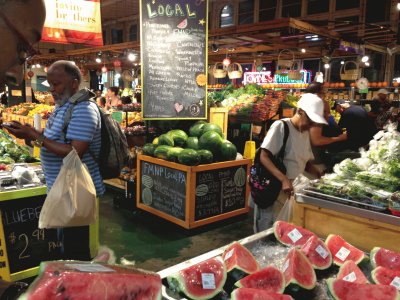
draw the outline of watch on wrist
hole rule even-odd
[[[45,138],[46,137],[42,134],[33,142],[34,146],[41,148],[43,145]]]

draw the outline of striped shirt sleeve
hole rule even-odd
[[[85,101],[77,104],[73,111],[72,117],[68,126],[66,138],[69,140],[74,140],[88,142],[92,142],[96,132],[100,126],[99,122],[100,118],[98,110],[94,103]]]

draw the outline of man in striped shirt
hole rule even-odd
[[[35,142],[34,144],[41,147],[40,155],[48,189],[50,190],[61,168],[63,158],[69,154],[74,146],[82,161],[88,168],[96,188],[97,196],[101,196],[105,191],[98,165],[93,156],[98,157],[100,152],[101,144],[101,117],[97,106],[94,102],[84,101],[77,103],[73,109],[71,120],[63,133],[65,115],[71,105],[71,98],[81,97],[89,99],[95,95],[86,90],[79,90],[81,76],[79,68],[70,61],[57,61],[48,68],[47,79],[50,85],[50,90],[56,103],[55,110],[48,120],[44,131],[40,132],[28,125],[13,123],[11,128],[7,128],[14,136]],[[89,249],[89,226],[66,228],[60,230],[60,239],[63,243],[64,259],[70,259],[89,260],[91,255]]]

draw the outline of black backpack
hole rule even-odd
[[[109,179],[119,177],[121,169],[126,166],[129,160],[129,151],[126,137],[118,123],[108,114],[98,107],[93,97],[95,95],[90,91],[84,88],[70,98],[69,102],[73,103],[65,113],[62,133],[66,141],[67,128],[70,121],[71,120],[74,107],[79,103],[85,101],[89,101],[95,103],[99,110],[101,121],[101,147],[99,157],[96,157],[90,150],[90,154],[99,165],[100,173],[103,179]]]

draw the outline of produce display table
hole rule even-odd
[[[57,229],[38,229],[38,222],[40,211],[46,197],[47,188],[46,186],[37,187],[11,191],[0,192],[0,276],[3,280],[12,281],[17,281],[37,275],[39,270],[39,264],[43,261],[61,259],[60,250],[63,244],[57,239]],[[98,221],[90,229],[90,248],[92,256],[97,253],[98,245]]]
[[[332,202],[302,194],[296,194],[296,199],[293,210],[293,217],[292,222],[309,230],[324,238],[330,233],[334,233],[340,235],[346,240],[355,246],[366,251],[370,251],[375,246],[383,247],[389,249],[396,250],[400,249],[400,242],[399,238],[400,232],[400,218],[395,216],[379,212],[372,211],[339,203]]]
[[[247,182],[251,160],[247,159],[208,164],[191,167],[143,155],[138,155],[137,184],[137,207],[174,223],[185,228],[190,229],[243,214],[249,212],[248,201],[249,188]]]

